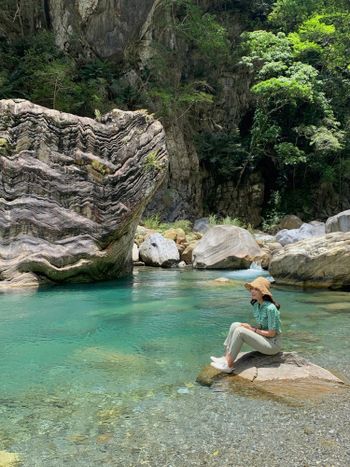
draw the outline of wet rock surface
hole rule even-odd
[[[144,207],[165,176],[167,164],[167,153],[165,147],[165,137],[162,125],[144,112],[126,112],[115,109],[101,118],[101,122],[44,108],[23,100],[2,100],[0,104],[0,230],[0,288],[34,286],[49,282],[85,282],[117,278],[131,271],[132,263],[132,249],[134,233]]]

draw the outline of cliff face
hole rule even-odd
[[[163,8],[165,3],[158,0],[78,0],[74,2],[66,0],[50,0],[50,16],[57,43],[60,47],[67,50],[71,47],[76,47],[77,41],[82,54],[96,56],[124,62],[128,71],[125,76],[125,80],[132,76],[131,86],[150,65],[154,57],[156,44],[177,55],[177,63],[171,70],[175,87],[180,86],[182,77],[191,72],[191,66],[197,66],[188,62],[190,52],[187,45],[164,24],[172,24],[173,18],[164,18],[170,11]],[[194,133],[203,130],[211,131],[215,128],[235,128],[250,103],[249,82],[238,74],[231,71],[223,70],[218,79],[216,105],[193,119],[188,112],[163,121],[166,132],[169,157],[169,173],[160,190],[147,209],[146,214],[159,213],[169,221],[179,218],[194,218],[208,213],[206,198],[210,198],[211,212],[219,212],[224,215],[238,216],[235,208],[246,195],[250,181],[243,179],[237,190],[232,191],[230,183],[220,188],[211,176],[201,165],[193,138]],[[236,40],[244,27],[240,22],[240,16],[237,12],[230,16],[232,38]],[[260,208],[261,204],[260,200],[254,208],[258,213],[251,222],[260,221]],[[158,110],[157,103],[150,100],[147,106],[154,111]],[[127,62],[131,51],[136,60],[131,67]],[[246,207],[242,206],[238,213],[246,218]],[[204,0],[202,7],[208,6]],[[208,62],[208,71],[212,65]]]
[[[69,49],[73,42],[77,42],[84,54],[89,54],[104,58],[113,58],[122,61],[126,49],[139,39],[139,33],[153,7],[156,0],[51,0],[49,4],[51,21],[58,45],[63,49]]]
[[[0,108],[0,287],[36,286],[43,282],[62,282],[69,281],[82,282],[111,279],[124,275],[131,270],[131,250],[134,233],[144,208],[164,178],[167,167],[167,154],[165,146],[165,135],[161,124],[143,111],[135,112],[126,112],[115,110],[102,117],[100,122],[44,108],[22,100],[1,100]]]

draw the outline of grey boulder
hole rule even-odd
[[[334,216],[329,218],[326,222],[326,226],[325,227],[326,233],[337,232],[349,232],[350,230],[350,210],[346,210],[346,211],[341,212]]]
[[[165,239],[160,233],[156,233],[147,237],[145,241],[141,244],[139,249],[140,259],[147,265],[153,266],[168,267],[174,266],[178,264],[180,260],[180,255],[177,247],[175,242],[169,239]]]
[[[210,229],[209,219],[207,218],[201,218],[194,221],[193,230],[194,232],[205,233]]]
[[[280,243],[283,246],[297,242],[306,239],[306,238],[317,237],[325,235],[325,224],[321,222],[314,221],[311,223],[304,223],[300,228],[296,229],[284,229],[276,233],[276,241]]]

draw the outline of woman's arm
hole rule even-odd
[[[276,332],[275,330],[262,330],[258,328],[254,328],[253,326],[252,330],[258,334],[263,336],[266,337],[275,337],[277,333]]]
[[[247,323],[241,323],[240,325],[245,328],[253,331],[256,333],[265,337],[275,337],[277,333],[276,332],[275,330],[262,330],[251,325]]]

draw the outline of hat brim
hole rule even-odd
[[[273,298],[272,294],[268,288],[263,286],[260,286],[260,288],[257,284],[253,284],[248,282],[244,284],[244,287],[249,290],[254,289],[255,289],[259,290],[262,294],[264,297],[264,295],[268,295],[269,297]]]

